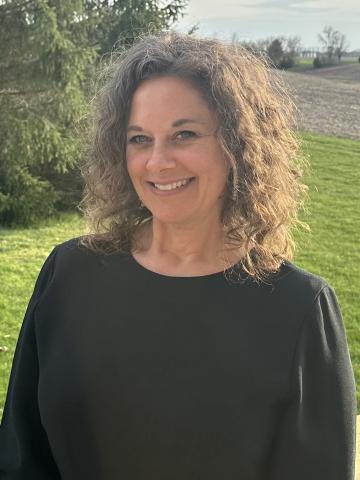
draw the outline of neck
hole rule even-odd
[[[222,270],[237,262],[240,257],[239,251],[225,252],[225,242],[226,238],[224,229],[219,219],[212,218],[192,225],[166,224],[154,219],[148,222],[140,229],[136,244],[134,255],[142,264],[156,271],[167,273],[204,274]]]
[[[154,219],[152,223],[152,227],[151,238],[149,248],[152,252],[160,254],[168,254],[173,256],[180,260],[192,259],[196,258],[206,260],[206,258],[212,257],[224,248],[224,230],[219,220],[208,219],[203,222],[192,225],[188,225],[164,224]]]

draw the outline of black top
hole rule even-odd
[[[17,345],[0,434],[0,480],[21,479],[110,480],[353,480],[355,429],[355,399],[354,380],[341,316],[334,292],[322,279],[285,262],[269,284],[248,281],[236,285],[229,283],[222,273],[196,277],[173,277],[154,273],[139,265],[132,256],[121,254],[102,256],[79,247],[75,238],[55,248],[44,264],[27,311]]]

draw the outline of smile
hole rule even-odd
[[[155,183],[151,182],[151,183],[155,188],[156,189],[162,191],[169,191],[174,190],[181,189],[190,183],[194,178],[190,178],[177,181],[172,183],[164,184]]]

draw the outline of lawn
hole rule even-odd
[[[360,306],[359,301],[360,279],[359,273],[360,257],[359,241],[360,235],[360,218],[359,214],[360,196],[360,141],[340,139],[309,134],[305,134],[303,148],[310,156],[311,169],[306,182],[309,188],[308,212],[301,217],[311,226],[311,234],[297,234],[298,248],[295,259],[298,265],[323,277],[334,287],[341,307],[345,323],[353,366],[357,383],[358,408],[360,408]]]
[[[310,158],[311,169],[306,178],[309,189],[308,211],[301,216],[311,226],[311,234],[297,233],[298,247],[295,260],[298,265],[324,277],[335,288],[343,312],[350,348],[353,365],[358,385],[360,385],[360,306],[358,301],[359,283],[358,267],[360,263],[359,241],[360,221],[358,213],[359,208],[360,176],[360,142],[308,134],[303,134],[303,148]],[[68,238],[79,235],[83,227],[83,221],[75,214],[68,214],[32,229],[0,229],[0,341],[0,413],[4,402],[13,354],[24,312],[40,267],[53,246]],[[360,388],[357,399],[360,400]]]
[[[0,228],[0,283],[1,287],[0,294],[0,418],[2,413],[14,350],[23,316],[34,286],[35,281],[42,264],[49,253],[55,245],[67,239],[79,235],[82,231],[83,223],[77,214],[65,214],[59,218],[44,223],[35,228],[25,229],[8,229]]]

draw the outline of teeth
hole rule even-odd
[[[163,185],[158,184],[154,184],[157,189],[164,190],[171,190],[183,186],[189,182],[191,180],[189,179],[185,179],[174,183]]]

